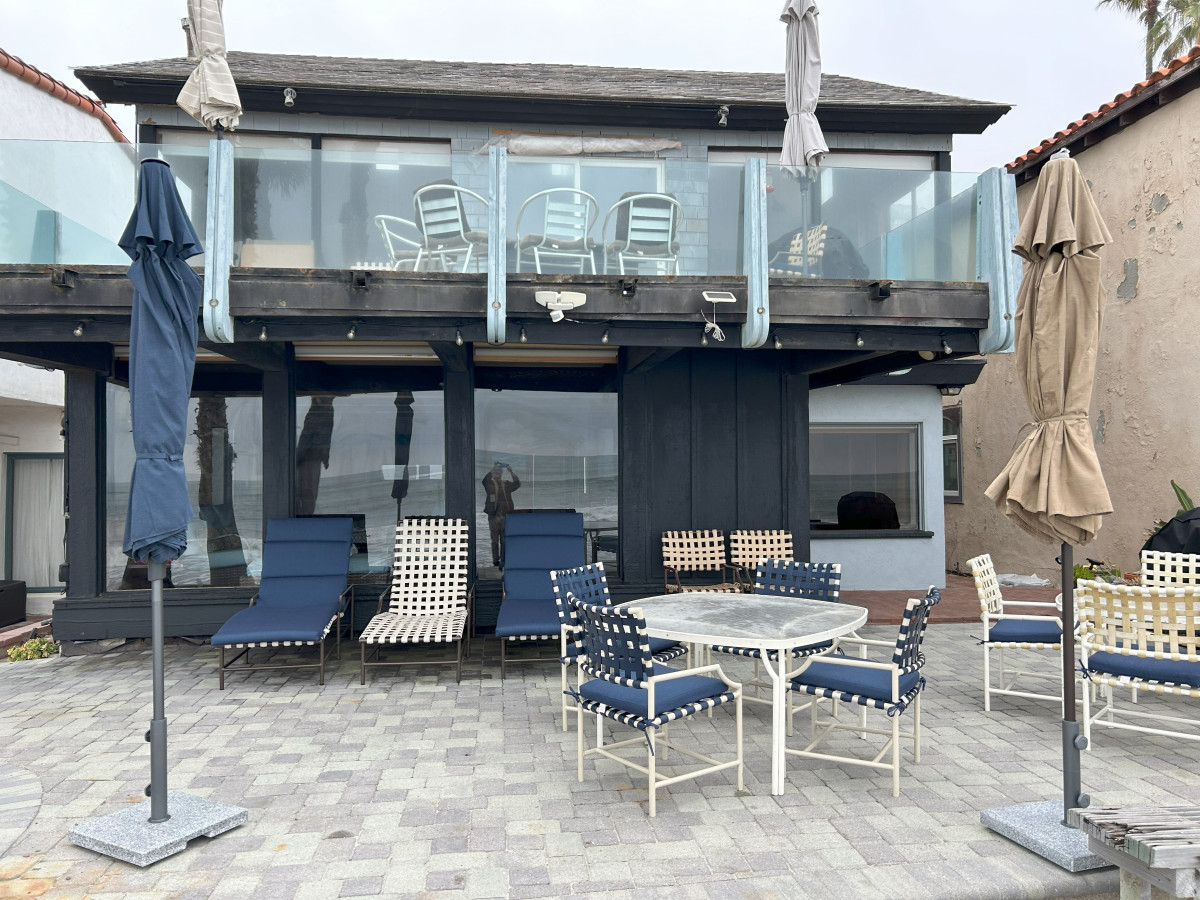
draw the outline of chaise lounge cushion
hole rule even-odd
[[[865,697],[884,702],[892,702],[891,671],[831,663],[813,662],[791,683],[795,686],[808,685]],[[899,676],[899,697],[903,696],[916,685],[920,677],[919,671]]]
[[[561,625],[556,606],[553,600],[523,600],[506,597],[499,612],[495,633],[497,637],[517,637],[556,636],[560,633]]]
[[[706,676],[692,675],[655,684],[655,707],[650,718],[657,716],[696,701],[722,694],[730,688],[720,679]],[[601,679],[593,679],[582,683],[578,693],[586,699],[605,704],[631,713],[646,716],[648,692],[643,689],[621,685]],[[654,674],[659,675],[675,671],[664,665],[655,663]]]
[[[1194,662],[1156,659],[1105,652],[1097,652],[1088,655],[1088,667],[1090,671],[1113,675],[1193,687],[1200,686],[1200,663]]]
[[[1054,644],[1060,642],[1062,637],[1061,627],[1053,620],[1042,621],[1010,619],[997,621],[989,630],[989,641],[1007,643],[1043,643]]]
[[[227,645],[252,643],[297,642],[319,642],[328,631],[331,622],[337,615],[338,605],[335,601],[325,603],[286,607],[257,605],[238,611],[228,620],[210,640],[213,645]]]

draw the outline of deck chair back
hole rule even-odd
[[[388,611],[398,616],[425,616],[467,608],[470,541],[469,528],[464,519],[428,518],[413,518],[397,523],[394,559]]]

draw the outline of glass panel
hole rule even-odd
[[[136,195],[136,158],[131,144],[54,141],[0,140],[0,263],[128,264],[129,260],[116,244],[131,213]]]
[[[818,168],[768,166],[768,259],[772,277],[885,278],[900,280],[969,281],[975,280],[976,175],[964,173],[831,166]]]
[[[916,529],[920,527],[919,497],[920,493],[919,426],[869,426],[813,425],[810,431],[811,522],[813,529]]]
[[[627,274],[666,275],[740,274],[740,244],[742,209],[742,165],[710,165],[704,161],[681,159],[582,157],[526,158],[509,156],[507,166],[509,271],[556,273],[592,273]],[[721,233],[716,243],[710,238],[715,228]]]
[[[189,426],[183,457],[194,517],[188,526],[188,551],[169,565],[165,587],[230,587],[254,585],[261,568],[262,496],[261,398],[210,394],[189,400]],[[111,384],[107,388],[106,565],[106,590],[148,589],[145,566],[131,562],[121,551],[134,457],[128,388]]]
[[[442,516],[445,510],[443,396],[441,391],[400,391],[343,395],[321,394],[297,397],[296,515],[347,515],[355,519],[355,546],[350,568],[352,583],[387,582],[392,562],[396,521],[404,516]]]
[[[612,393],[584,393],[476,390],[475,399],[477,504],[477,564],[482,571],[503,561],[502,537],[506,513],[514,509],[571,510],[583,513],[585,528],[612,535],[618,523],[617,474],[617,395]]]
[[[961,493],[960,472],[960,452],[958,443],[957,439],[943,441],[943,464],[944,494],[956,496]]]
[[[64,473],[64,459],[60,456],[53,458],[13,458],[10,500],[11,579],[25,581],[28,591],[59,590],[58,566],[65,562]]]

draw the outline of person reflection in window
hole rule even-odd
[[[482,481],[485,492],[484,511],[488,518],[493,561],[493,565],[503,569],[503,537],[506,515],[514,509],[511,493],[520,488],[521,483],[510,466],[497,461]],[[509,480],[504,479],[505,469]]]

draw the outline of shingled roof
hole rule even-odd
[[[437,99],[443,109],[461,108],[485,99],[495,114],[497,100],[510,115],[536,107],[618,107],[630,112],[640,109],[704,110],[707,127],[718,104],[731,106],[729,128],[761,127],[764,114],[781,131],[784,118],[784,79],[781,73],[704,72],[550,64],[507,64],[284,55],[230,51],[229,65],[245,101],[261,89],[265,108],[283,112],[278,93],[287,85],[299,93],[293,112],[323,112],[332,95],[340,95],[343,105],[378,106],[387,98],[403,107],[422,107]],[[865,113],[882,122],[907,114],[919,126],[922,119],[955,122],[950,131],[978,133],[1005,113],[1010,106],[828,74],[823,75],[818,116],[835,128],[845,120],[861,121]],[[182,85],[195,64],[184,57],[77,69],[75,75],[108,102],[159,102]],[[925,128],[882,127],[877,130],[929,130]]]

